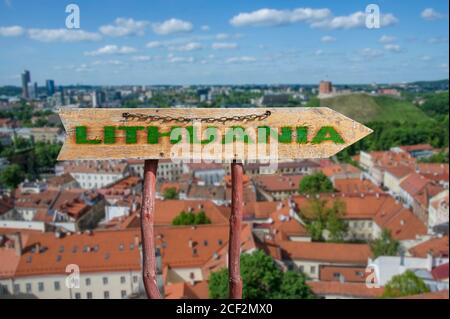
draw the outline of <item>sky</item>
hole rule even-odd
[[[29,1],[15,0],[0,0],[0,85],[20,85],[20,74],[25,68],[31,72],[31,80],[43,86],[46,79],[53,79],[58,85],[81,84],[101,85],[210,84],[313,84],[326,79],[338,84],[377,83],[392,83],[428,80],[448,79],[449,67],[448,0],[411,0],[407,1],[381,0],[362,1],[358,0],[335,1],[311,0],[232,0],[126,0],[82,0],[74,1],[52,0]],[[72,3],[77,5],[80,11],[80,29],[69,29],[66,25],[66,6]],[[367,28],[366,23],[366,6],[375,3],[380,10],[380,28]]]

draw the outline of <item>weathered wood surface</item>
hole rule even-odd
[[[265,126],[279,130],[283,127],[292,127],[292,143],[277,143],[277,160],[312,158],[324,158],[329,157],[370,134],[372,130],[357,122],[328,108],[317,108],[238,108],[222,109],[194,108],[150,109],[61,109],[59,113],[67,134],[65,142],[57,160],[100,159],[165,159],[173,157],[171,153],[173,145],[169,142],[169,137],[161,137],[158,144],[148,144],[146,128],[150,126],[157,126],[161,132],[169,131],[173,126],[184,127],[192,126],[192,123],[184,123],[155,121],[151,122],[143,120],[133,119],[124,120],[123,114],[128,112],[151,115],[192,118],[214,118],[263,114],[268,110],[272,114],[263,120],[243,121],[228,121],[224,123],[202,123],[201,132],[209,126],[215,127],[223,136],[230,127],[239,126],[243,128],[256,131],[258,127]],[[76,144],[75,128],[79,126],[86,126],[88,139],[104,139],[104,126],[145,126],[144,130],[138,131],[136,144],[125,144],[125,130],[116,130],[115,144]],[[343,139],[344,143],[339,144],[332,141],[325,141],[319,144],[314,144],[310,142],[322,127],[333,127]],[[258,155],[252,154],[250,147],[256,147],[238,140],[235,144],[236,150],[243,146],[244,152],[238,151],[228,154],[232,159],[247,160],[261,159]],[[307,143],[296,143],[296,127],[308,127]],[[199,158],[203,148],[210,145],[199,145],[194,151],[193,158]],[[271,141],[264,146],[270,148]]]

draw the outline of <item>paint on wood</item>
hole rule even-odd
[[[263,153],[272,160],[279,160],[329,157],[370,134],[372,130],[328,108],[237,108],[223,109],[194,108],[166,109],[152,108],[138,109],[61,109],[59,113],[66,131],[66,139],[57,160],[106,159],[163,159],[174,158],[188,160],[214,160],[231,161],[235,159],[244,160],[261,160]],[[124,113],[133,114],[140,114],[141,117],[124,118]],[[189,155],[180,151],[181,145],[189,148]],[[257,114],[257,118],[241,120]],[[166,117],[171,117],[166,122],[160,119]],[[144,116],[157,116],[150,120]],[[182,136],[174,134],[181,130]],[[196,117],[197,121],[188,121]],[[235,132],[245,132],[240,135]],[[266,136],[259,134],[266,132]]]

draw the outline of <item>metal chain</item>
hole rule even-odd
[[[126,120],[136,120],[141,121],[156,122],[160,121],[163,123],[172,122],[187,123],[195,121],[199,121],[203,123],[211,123],[218,122],[224,124],[229,121],[240,121],[244,122],[257,120],[260,121],[264,120],[271,115],[271,111],[267,111],[262,114],[252,114],[240,116],[233,116],[225,117],[227,116],[219,117],[194,117],[190,118],[181,116],[180,117],[164,116],[154,115],[150,115],[139,113],[130,113],[126,112],[121,115]]]

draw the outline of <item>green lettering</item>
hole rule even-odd
[[[88,139],[87,136],[87,127],[85,126],[79,126],[75,127],[75,136],[76,144],[100,144],[101,142],[101,140],[97,139]]]
[[[125,132],[125,140],[126,144],[136,144],[137,142],[137,132],[138,130],[142,130],[145,128],[142,126],[119,126],[118,129],[126,131]]]
[[[345,143],[342,137],[341,136],[333,127],[329,126],[325,126],[320,129],[315,136],[312,141],[312,144],[320,144],[325,141],[331,141],[337,144],[343,144]]]
[[[269,140],[270,136],[271,136],[281,143],[287,144],[292,142],[292,128],[288,127],[282,127],[281,130],[281,134],[277,134],[277,132],[273,129],[268,126],[259,126],[258,129],[258,143],[269,143]],[[264,136],[260,136],[260,133],[262,135]],[[260,132],[261,128],[262,132]],[[265,133],[264,135],[264,131],[265,129]]]
[[[114,144],[115,142],[115,127],[113,126],[105,126],[104,129],[104,143],[107,144]]]
[[[297,138],[297,143],[300,144],[305,144],[309,141],[307,139],[308,131],[308,127],[298,127],[296,128]]]
[[[222,144],[226,144],[236,142],[243,142],[246,144],[252,144],[253,142],[246,132],[244,128],[240,126],[233,126],[228,129],[223,137],[222,142]]]

